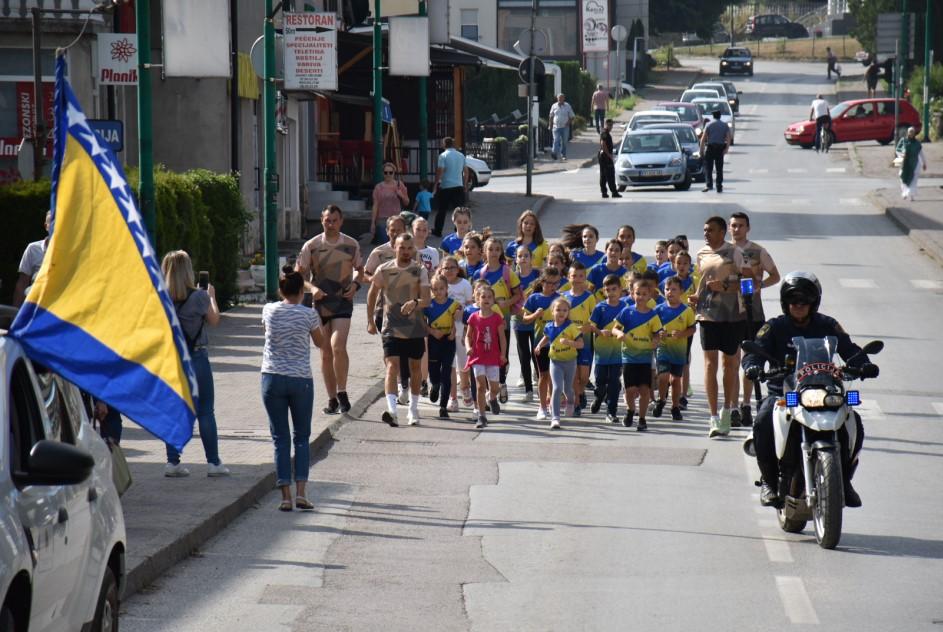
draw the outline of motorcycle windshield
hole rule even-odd
[[[830,336],[823,338],[811,338],[793,337],[792,342],[796,351],[796,367],[794,377],[794,383],[799,390],[812,386],[830,386],[841,380],[840,368],[833,362],[837,349],[837,338]]]

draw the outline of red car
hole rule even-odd
[[[873,140],[885,144],[893,142],[895,138],[894,98],[873,98],[844,101],[831,108],[833,142],[841,142]],[[805,149],[813,146],[816,127],[815,120],[804,120],[789,125],[784,132],[785,139],[789,145],[800,145]],[[915,127],[919,133],[921,126],[920,117],[917,111],[908,101],[899,100],[900,111],[897,123],[899,135],[903,135],[908,127]]]
[[[656,110],[663,110],[677,113],[682,123],[690,124],[699,138],[704,125],[704,122],[699,110],[694,104],[681,102],[661,102],[651,109]]]

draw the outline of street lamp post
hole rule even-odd
[[[277,298],[278,261],[277,244],[277,201],[278,181],[275,138],[276,130],[276,77],[274,17],[272,0],[265,0],[264,43],[264,95],[263,110],[264,132],[264,220],[263,224],[265,261],[266,270],[265,279],[265,292],[268,299],[273,300]]]
[[[428,77],[422,76],[418,78],[419,82],[419,160],[420,181],[427,179],[428,173]],[[427,16],[426,0],[419,0],[419,16]]]
[[[929,129],[929,98],[928,81],[931,68],[932,54],[930,47],[932,12],[932,2],[927,0],[926,4],[925,21],[925,31],[924,42],[925,46],[924,57],[923,92],[923,142],[930,142]]]
[[[374,1],[373,58],[373,102],[374,118],[373,122],[374,150],[374,182],[379,183],[382,179],[383,148],[382,127],[382,43],[382,33],[380,20],[381,12],[381,0]]]

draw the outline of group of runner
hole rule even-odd
[[[704,222],[705,246],[692,254],[684,234],[657,243],[652,260],[633,250],[637,235],[632,225],[621,226],[614,237],[603,242],[594,225],[571,225],[552,243],[544,238],[537,216],[528,209],[517,218],[516,237],[504,243],[486,228],[475,232],[470,209],[458,206],[451,215],[454,232],[444,237],[438,248],[426,244],[429,228],[425,218],[394,215],[385,222],[389,241],[374,249],[362,267],[358,242],[340,232],[344,213],[332,204],[321,213],[325,231],[304,245],[296,266],[310,282],[313,298],[332,342],[322,348],[322,368],[329,397],[324,413],[346,412],[350,406],[346,396],[346,340],[353,311],[353,296],[362,283],[369,283],[367,332],[381,336],[386,371],[384,423],[399,426],[398,406],[407,406],[407,424],[420,423],[419,401],[425,396],[437,406],[440,419],[466,408],[478,428],[484,428],[509,399],[507,379],[512,337],[517,351],[523,402],[537,402],[536,418],[558,429],[562,419],[604,412],[609,422],[646,431],[648,416],[661,417],[667,408],[673,420],[681,420],[692,391],[689,372],[693,336],[698,329],[705,360],[705,388],[710,415],[710,437],[725,435],[732,425],[751,424],[749,381],[741,391],[739,376],[739,342],[755,333],[764,320],[759,290],[779,282],[779,274],[767,251],[748,239],[749,217],[737,212],[728,221],[715,215]],[[754,293],[745,292],[740,281],[749,280]],[[620,393],[626,407],[619,416]],[[717,385],[722,366],[722,389]]]

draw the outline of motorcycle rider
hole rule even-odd
[[[862,377],[878,377],[878,367],[870,362],[835,319],[818,312],[822,291],[820,282],[813,273],[798,271],[789,273],[781,282],[780,299],[783,315],[771,319],[758,331],[755,341],[773,358],[782,359],[784,367],[795,361],[796,352],[792,343],[792,337],[819,338],[832,336],[837,338],[839,355],[852,366],[860,368]],[[759,408],[753,430],[755,453],[762,480],[760,499],[761,505],[781,507],[783,500],[779,496],[779,462],[776,455],[773,428],[773,411],[776,400],[782,397],[784,376],[768,380],[768,393]],[[859,415],[854,413],[857,435],[856,444],[849,451],[847,431],[844,426],[839,430],[839,438],[842,448],[842,467],[845,503],[849,507],[861,507],[861,500],[851,483],[864,437],[863,426]],[[747,376],[754,381],[760,376],[765,360],[761,355],[746,353],[741,363]]]

